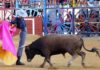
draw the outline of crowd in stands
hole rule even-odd
[[[88,7],[86,6],[91,7],[96,7],[100,6],[100,1],[98,0],[49,0],[46,2],[50,5],[63,5],[63,6],[67,5],[69,7],[74,7],[72,6],[77,7]]]

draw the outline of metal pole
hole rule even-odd
[[[16,0],[15,5],[16,9],[18,9],[19,8],[18,1],[19,0]]]
[[[74,33],[75,35],[75,25],[74,20],[75,22],[74,17],[75,8],[73,6],[72,13],[72,26],[71,24],[72,30],[71,29],[73,35]]]
[[[47,32],[47,29],[46,24],[47,26],[47,21],[46,8],[46,0],[44,0],[44,4],[43,13],[43,31],[46,36]]]

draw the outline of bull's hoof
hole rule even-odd
[[[71,65],[72,64],[68,64],[67,67],[70,67]]]
[[[26,65],[24,63],[20,62],[16,62],[16,65]]]
[[[82,65],[85,69],[86,68],[85,63],[82,63]]]
[[[43,68],[44,66],[45,65],[40,65],[40,68]]]

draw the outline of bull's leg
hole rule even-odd
[[[44,62],[39,66],[43,68],[46,62],[46,59],[44,59]]]
[[[69,68],[72,63],[74,59],[75,60],[78,55],[76,54],[72,56],[72,57],[68,62],[67,68],[68,66]]]
[[[47,58],[46,60],[49,64],[52,68],[53,67],[52,62],[51,64],[50,58]]]
[[[81,63],[84,68],[85,66],[85,65],[84,61],[86,53],[82,51],[79,53],[77,54],[80,55],[82,59]]]
[[[45,58],[44,61],[40,66],[40,67],[44,67],[44,66],[46,62],[47,61],[50,65],[52,68],[53,66],[51,62],[50,63],[50,58]]]

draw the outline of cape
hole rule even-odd
[[[10,23],[7,21],[2,21],[0,24],[0,56],[1,62],[2,62],[7,65],[10,65],[15,64],[15,63],[17,59],[17,55],[16,57],[17,53],[16,48],[14,44],[13,39],[12,37],[14,33],[16,30],[16,28],[12,28],[10,27]]]

